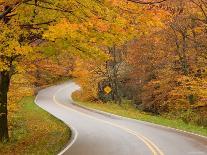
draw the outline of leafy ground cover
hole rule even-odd
[[[49,155],[57,154],[60,150],[64,148],[70,137],[70,129],[61,121],[57,119],[37,106],[34,102],[34,97],[24,97],[19,103],[19,109],[10,119],[10,141],[5,144],[0,144],[0,154],[5,155],[9,155],[13,154],[18,155],[34,154]]]

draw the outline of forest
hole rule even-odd
[[[115,43],[113,38],[113,45],[106,47],[102,47],[110,58],[106,61],[83,60],[81,59],[76,61],[74,71],[72,75],[78,78],[77,80],[83,88],[82,92],[76,94],[77,98],[82,98],[83,101],[92,101],[96,102],[100,100],[106,102],[112,100],[120,105],[126,100],[130,100],[137,109],[157,115],[161,115],[173,119],[181,118],[184,122],[196,124],[200,126],[207,126],[207,83],[206,79],[207,73],[206,69],[207,65],[206,48],[206,20],[207,2],[198,0],[177,1],[164,2],[156,5],[140,6],[144,10],[137,12],[142,15],[138,18],[143,22],[134,23],[135,25],[132,31],[132,38],[124,40],[120,43]],[[123,24],[128,27],[123,32],[129,36],[132,27],[130,19],[134,20],[135,16],[131,12],[136,13],[132,10],[128,15],[128,12],[133,7],[127,9],[127,24]],[[109,85],[112,89],[111,94],[105,95],[104,87]]]
[[[49,86],[60,81],[71,79],[75,81],[81,86],[82,90],[75,93],[75,97],[84,102],[100,102],[103,104],[112,102],[120,106],[129,101],[137,110],[172,119],[180,119],[186,123],[193,124],[207,128],[207,0],[201,0],[89,0],[0,0],[0,141],[4,142],[9,140],[9,131],[13,129],[13,125],[10,119],[19,111],[19,106],[17,103],[22,97],[36,94],[39,89]],[[104,88],[108,87],[108,91]]]

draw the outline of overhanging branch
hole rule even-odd
[[[155,4],[162,3],[166,1],[168,0],[162,0],[156,1],[154,0],[150,2],[146,2],[142,0],[126,0],[128,1],[141,4]]]

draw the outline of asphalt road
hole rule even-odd
[[[41,107],[53,115],[62,120],[73,128],[73,141],[60,153],[66,155],[207,155],[207,138],[189,134],[144,122],[131,120],[129,119],[112,116],[95,112],[76,106],[72,104],[71,93],[79,89],[79,86],[72,82],[66,83],[44,89],[39,92],[36,99],[36,103]]]

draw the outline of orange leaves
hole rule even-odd
[[[92,16],[88,21],[83,23],[84,24],[79,24],[82,32],[83,29],[84,31],[84,26],[86,31],[86,28],[89,34],[90,29],[94,29],[100,32],[107,32],[110,28],[110,22],[106,21],[104,21],[101,17],[97,16]]]
[[[77,58],[74,65],[74,69],[72,73],[73,77],[77,78],[76,79],[76,82],[78,82],[82,88],[81,93],[80,99],[89,100],[97,98],[98,88],[98,84],[102,79],[104,77],[100,76],[101,71],[102,72],[104,73],[104,69],[99,66],[105,65],[103,64],[105,63],[97,60],[83,60],[79,58]]]
[[[107,0],[111,5],[116,6],[120,5],[121,1],[120,3],[120,0]]]
[[[101,22],[97,23],[96,22],[96,27],[98,31],[103,32],[107,32],[109,29],[110,28],[108,24]]]
[[[83,77],[87,78],[89,76],[89,72],[90,71],[86,70],[85,66],[84,68],[85,64],[82,59],[77,58],[75,62],[75,68],[72,73],[72,76],[78,78],[83,78]]]
[[[180,76],[179,78],[178,76],[176,83],[178,83],[178,86],[174,88],[171,93],[172,97],[176,97],[176,94],[182,94],[182,97],[180,98],[176,98],[177,101],[178,103],[181,98],[184,102],[185,99],[185,103],[190,105],[193,107],[201,106],[201,105],[205,106],[206,105],[205,101],[207,97],[207,79],[194,78],[185,76]],[[192,100],[191,98],[188,98],[192,96]]]

